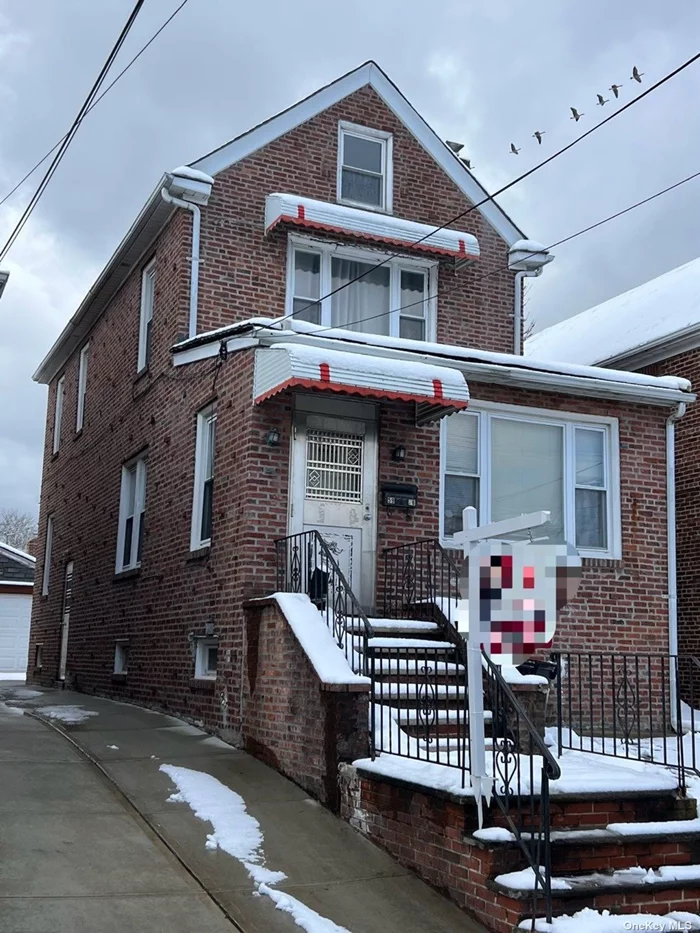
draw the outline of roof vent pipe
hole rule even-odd
[[[188,210],[192,213],[192,236],[190,282],[190,296],[188,326],[188,338],[194,338],[197,333],[197,322],[200,252],[200,239],[201,217],[200,204],[207,205],[213,182],[212,178],[187,167],[166,174],[166,180],[160,194],[166,202]]]

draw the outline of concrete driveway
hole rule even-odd
[[[341,933],[485,933],[482,927],[282,776],[250,756],[177,719],[124,704],[64,691],[42,691],[39,697],[14,682],[0,685],[0,829],[0,929],[5,933],[143,933],[241,930],[245,933]],[[186,768],[188,777],[222,794],[235,791],[243,811],[259,824],[261,864],[287,877],[270,887],[256,887],[244,859],[206,844],[213,824],[196,816],[193,802],[167,800],[178,788],[160,765]],[[49,707],[64,735],[31,715]],[[224,795],[224,820],[231,810]]]

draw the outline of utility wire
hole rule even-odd
[[[20,233],[47,187],[64,156],[90,106],[93,102],[136,19],[143,5],[144,0],[137,0],[117,40],[100,71],[98,76],[67,134],[58,146],[58,150],[29,202],[16,225],[0,251],[0,262],[4,259]]]
[[[190,0],[183,0],[180,4],[140,50],[114,79],[93,102],[86,111],[85,116],[91,112],[94,108],[126,73]],[[49,157],[67,137],[67,133],[30,169],[0,201],[0,206],[6,202],[31,176]]]
[[[523,258],[529,258],[543,251],[547,251],[569,242],[622,216],[668,193],[693,180],[700,177],[700,170],[655,193],[626,207],[551,244],[541,250],[534,251]],[[421,305],[438,297],[440,290],[439,287],[433,294],[413,302],[351,322],[353,326],[365,323]],[[504,269],[499,267],[474,278],[470,284],[474,285],[494,275],[503,273]],[[344,329],[337,326],[326,326],[310,332],[313,337],[326,331]]]
[[[572,148],[603,126],[621,114],[700,59],[700,51],[644,91],[560,149],[494,192],[430,231],[411,245],[412,250],[428,238],[444,229],[510,189]],[[340,291],[363,278],[370,273],[393,259],[401,257],[404,253],[393,253],[376,263],[369,266],[364,272],[333,289],[325,295],[278,319],[276,323],[280,323],[331,297]]]

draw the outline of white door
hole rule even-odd
[[[31,608],[32,600],[31,595],[15,594],[0,595],[0,680],[4,674],[21,674],[26,671],[29,639]]]
[[[70,610],[72,597],[73,573],[73,562],[69,561],[66,566],[65,575],[64,586],[63,609],[61,623],[61,633],[58,678],[61,680],[66,680],[68,638],[69,634]]]
[[[374,595],[376,551],[376,423],[368,421],[299,412],[295,417],[290,504],[291,534],[318,529],[357,598],[364,607],[371,607]]]

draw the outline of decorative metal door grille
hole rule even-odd
[[[351,502],[362,502],[362,469],[364,436],[324,430],[307,430],[306,467],[306,498]]]

